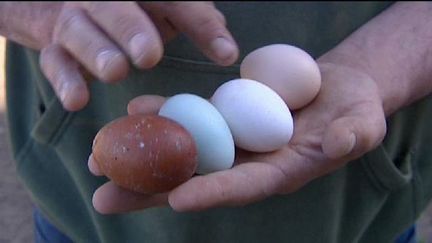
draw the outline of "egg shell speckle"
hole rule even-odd
[[[119,118],[107,124],[99,131],[94,140],[93,147],[93,157],[101,170],[104,174],[118,185],[127,189],[142,193],[155,193],[164,192],[172,189],[192,177],[197,167],[197,151],[193,138],[182,126],[167,118],[154,115],[147,115],[137,114]]]

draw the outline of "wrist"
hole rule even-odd
[[[432,93],[432,87],[430,79],[432,75],[432,32],[430,28],[432,21],[432,3],[411,3],[405,2],[395,4],[357,30],[332,50],[321,57],[321,61],[330,62],[355,69],[368,75],[377,85],[386,116],[390,115],[397,110],[414,102]]]

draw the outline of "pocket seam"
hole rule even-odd
[[[396,167],[392,160],[388,156],[382,144],[379,147],[365,155],[360,161],[368,177],[372,183],[378,189],[382,191],[393,191],[397,190],[411,181],[413,177],[413,171],[411,162],[412,158],[412,151],[410,150],[404,155],[403,160],[409,163],[407,167],[408,171],[407,173],[403,173],[400,169]]]
[[[31,137],[40,143],[54,145],[58,142],[62,135],[64,130],[68,127],[75,113],[69,112],[64,110],[60,102],[57,97],[53,97],[49,103],[45,111],[41,116],[36,122],[31,131]]]

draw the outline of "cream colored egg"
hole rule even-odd
[[[305,51],[295,46],[284,44],[271,44],[257,49],[247,55],[243,60],[240,67],[240,74],[242,78],[256,80],[268,86],[277,92],[287,104],[290,109],[294,110],[302,108],[313,100],[317,95],[321,86],[321,77],[319,67],[313,58]]]

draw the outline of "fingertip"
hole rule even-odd
[[[323,138],[322,147],[323,152],[331,159],[337,159],[345,157],[351,154],[355,147],[357,142],[356,134],[348,128],[350,127],[345,124],[347,120],[341,119],[332,123],[329,127]]]
[[[322,148],[324,153],[331,159],[337,159],[342,158],[350,154],[353,150],[355,146],[356,141],[356,137],[352,132],[351,134],[347,136],[344,140],[336,141],[328,141],[324,142]]]
[[[108,214],[110,213],[106,206],[103,199],[101,199],[101,196],[103,196],[103,193],[101,193],[101,190],[103,190],[103,187],[99,187],[93,194],[92,199],[92,203],[93,207],[98,213],[103,214]]]
[[[135,66],[139,68],[145,69],[149,69],[157,65],[158,62],[162,59],[163,53],[163,47],[162,42],[159,38],[151,37],[141,33],[139,33],[132,37],[129,44],[130,48],[131,55]]]
[[[127,59],[122,53],[112,50],[106,50],[99,53],[96,59],[97,68],[99,73],[97,74],[102,82],[111,83],[117,82],[126,78],[128,74],[129,70],[129,64]]]
[[[222,66],[227,66],[231,65],[237,60],[239,55],[239,51],[237,45],[231,40],[225,37],[218,37],[211,42],[210,46],[211,54],[213,58],[216,63]]]
[[[83,82],[66,82],[59,92],[60,99],[64,108],[68,111],[73,112],[79,111],[80,110],[84,108],[88,103],[90,99],[90,94],[87,85]]]
[[[352,116],[348,116],[340,118],[331,123],[324,135],[322,145],[323,152],[330,158],[334,159],[343,158],[349,160],[357,158],[363,154],[377,147],[382,141],[386,133],[386,124],[384,116],[381,110],[375,115],[373,110],[363,114],[357,114]]]
[[[137,114],[141,113],[142,114],[156,114],[158,113],[161,106],[162,106],[166,99],[165,97],[157,95],[143,95],[135,98],[130,101],[127,106],[127,110],[129,115]]]
[[[42,71],[50,83],[65,110],[73,112],[84,108],[89,101],[90,96],[87,84],[80,72],[79,66],[73,58],[62,48],[58,45],[52,44],[46,47],[41,51],[40,60],[40,66]]]
[[[92,153],[89,157],[88,162],[88,166],[89,170],[93,175],[98,176],[103,176],[104,174],[95,160],[93,156],[93,154]]]
[[[226,26],[226,21],[224,15],[211,3],[202,3],[198,4],[190,2],[185,2],[172,9],[168,19],[174,25],[177,30],[187,35],[208,58],[217,64],[223,66],[228,66],[233,64],[238,59],[239,53],[238,47],[232,35]]]

